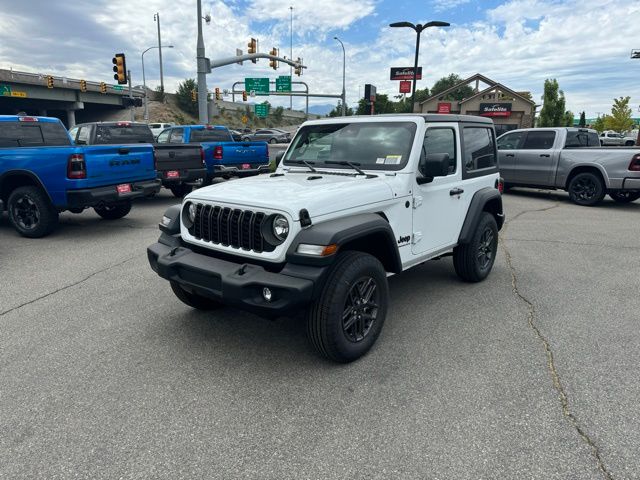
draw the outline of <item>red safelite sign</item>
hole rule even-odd
[[[437,113],[442,114],[447,114],[451,113],[451,103],[447,102],[442,102],[437,104]]]
[[[411,81],[406,81],[402,80],[404,81],[400,81],[399,92],[402,93],[410,93],[411,91]]]

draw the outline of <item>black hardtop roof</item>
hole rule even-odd
[[[493,121],[489,118],[471,115],[451,114],[440,114],[430,113],[426,114],[420,113],[406,113],[402,114],[385,114],[375,115],[376,118],[380,118],[391,117],[395,118],[400,117],[416,117],[416,116],[424,118],[426,123],[449,122],[467,122],[472,123],[493,124]],[[366,118],[372,118],[369,116],[361,115],[355,117]],[[350,117],[344,117],[346,121]],[[342,117],[335,117],[336,120]]]

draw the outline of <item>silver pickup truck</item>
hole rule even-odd
[[[626,203],[640,199],[640,148],[601,148],[598,135],[595,130],[576,128],[535,128],[508,131],[497,139],[499,154],[499,168],[506,187],[521,186],[560,189],[568,191],[571,200],[578,205],[591,206],[600,202],[607,193],[615,202]]]

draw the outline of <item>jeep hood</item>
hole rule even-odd
[[[338,175],[321,172],[289,173],[282,176],[263,175],[237,180],[228,181],[199,189],[188,195],[188,199],[214,203],[222,203],[257,209],[278,210],[288,212],[294,220],[298,220],[300,209],[307,209],[312,218],[342,210],[350,209],[392,199],[393,191],[383,174],[373,178],[366,178],[362,176]]]

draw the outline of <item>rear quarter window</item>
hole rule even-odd
[[[131,125],[127,126],[109,125],[96,125],[95,139],[94,144],[121,144],[144,143],[154,143],[154,138],[150,128],[146,125]]]
[[[225,130],[209,129],[191,129],[190,142],[229,142],[233,141],[230,132]]]
[[[497,168],[497,157],[495,149],[494,133],[492,129],[484,127],[465,127],[463,130],[463,157],[464,173],[478,174],[491,173]]]

